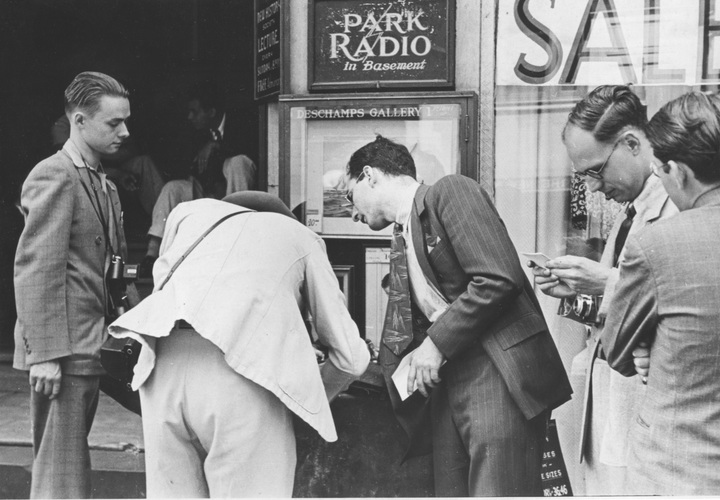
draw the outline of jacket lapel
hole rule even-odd
[[[425,241],[425,233],[422,226],[421,217],[425,210],[424,200],[427,192],[429,190],[429,186],[422,184],[418,189],[415,196],[410,220],[412,233],[412,239],[413,249],[417,257],[420,266],[427,279],[435,286],[437,290],[442,290],[437,281],[433,270],[428,260],[427,249]]]

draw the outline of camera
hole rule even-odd
[[[112,321],[126,312],[130,307],[127,295],[127,284],[137,280],[138,265],[133,265],[125,264],[121,256],[117,255],[112,255],[111,260],[106,279],[109,294],[109,311],[108,320]]]
[[[589,295],[583,294],[577,294],[574,299],[562,299],[559,307],[558,314],[569,319],[588,325],[597,325],[602,324],[602,320],[598,318],[598,314],[602,301],[602,296]]]

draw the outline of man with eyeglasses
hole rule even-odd
[[[635,373],[633,352],[641,342],[651,343],[645,397],[636,404],[629,436],[628,476],[629,494],[650,495],[717,495],[720,491],[720,310],[720,231],[720,98],[691,91],[667,104],[652,119],[647,129],[648,137],[659,160],[654,162],[653,170],[680,211],[675,217],[646,228],[629,238],[602,336],[602,344],[610,366],[627,377]]]
[[[599,86],[573,107],[562,134],[562,138],[573,166],[573,172],[583,178],[591,192],[601,191],[605,197],[627,205],[614,224],[599,262],[583,257],[568,255],[548,260],[545,268],[533,267],[534,280],[539,289],[547,295],[561,299],[561,311],[572,311],[581,318],[586,311],[598,311],[585,316],[588,332],[587,347],[573,360],[573,366],[584,366],[584,395],[580,433],[580,459],[587,495],[625,494],[626,488],[626,442],[633,402],[644,388],[641,377],[623,378],[609,368],[599,344],[603,321],[618,278],[618,263],[622,258],[624,243],[628,235],[678,212],[658,178],[651,175],[650,165],[655,159],[645,132],[647,121],[646,108],[628,86]],[[574,387],[576,393],[582,393],[582,387]]]
[[[348,163],[348,198],[353,204],[353,219],[378,231],[394,223],[390,257],[389,300],[380,348],[379,360],[396,417],[410,439],[409,456],[433,451],[435,496],[542,496],[541,475],[542,450],[549,412],[571,398],[569,381],[529,280],[524,273],[513,244],[488,194],[474,180],[458,175],[447,175],[431,186],[417,182],[415,162],[406,147],[380,136],[353,153]],[[402,401],[401,391],[412,394]],[[408,367],[407,374],[398,368],[401,364]]]

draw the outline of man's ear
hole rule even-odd
[[[362,170],[365,175],[368,179],[368,182],[371,186],[377,180],[376,177],[376,172],[371,166],[367,165],[365,165]]]
[[[687,166],[681,162],[677,162],[673,160],[671,160],[666,163],[668,170],[668,175],[673,181],[675,183],[679,190],[683,190],[686,186],[688,181],[689,170]]]
[[[637,135],[632,131],[626,133],[625,137],[623,139],[631,151],[633,155],[639,155],[641,147],[641,143]]]
[[[70,118],[71,123],[75,123],[76,125],[80,127],[84,125],[86,117],[85,116],[80,110],[75,110],[72,114]]]

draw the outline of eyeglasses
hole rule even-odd
[[[651,171],[655,176],[660,177],[659,171],[663,170],[662,171],[662,172],[667,173],[667,163],[662,163],[660,166],[656,165],[654,161],[651,161],[650,166]]]
[[[345,199],[352,205],[354,205],[353,198],[353,193],[354,187],[365,177],[365,173],[366,172],[362,171],[361,172],[358,176],[355,182],[355,186],[353,186],[353,189],[347,191],[345,195]]]
[[[621,142],[622,141],[622,137],[616,141],[613,147],[611,152],[601,166],[597,168],[593,169],[588,169],[582,172],[578,171],[573,167],[573,173],[581,177],[590,177],[597,180],[602,180],[603,178],[602,171],[607,165],[610,159]]]

